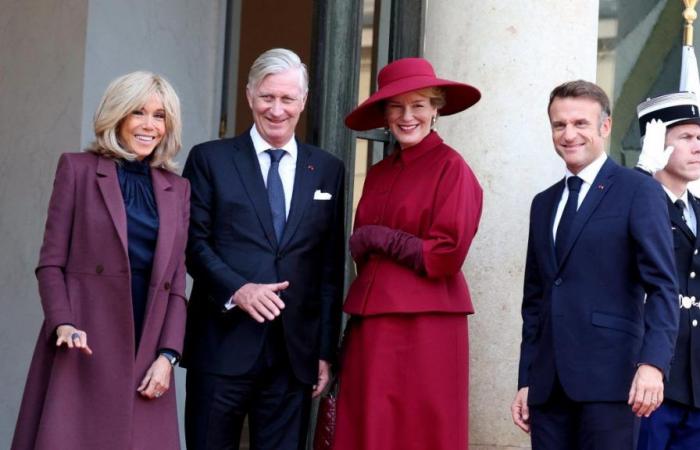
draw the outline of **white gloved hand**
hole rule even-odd
[[[644,136],[642,149],[638,160],[637,167],[649,173],[653,174],[658,171],[664,169],[674,149],[673,145],[665,148],[666,126],[662,120],[654,119],[647,123],[645,136]]]

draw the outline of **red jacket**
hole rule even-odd
[[[426,274],[420,274],[385,257],[373,255],[367,263],[359,267],[357,279],[351,284],[344,308],[346,313],[354,315],[371,315],[389,313],[415,313],[426,312],[473,313],[473,308],[466,281],[461,269],[473,238],[477,230],[482,208],[482,190],[473,173],[459,153],[445,144],[436,132],[432,132],[420,143],[415,146],[397,151],[371,168],[367,176],[357,210],[354,229],[370,224],[382,225],[407,232],[423,240],[423,260]]]

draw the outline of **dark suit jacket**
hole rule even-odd
[[[281,243],[276,242],[266,188],[250,135],[247,131],[236,138],[213,141],[198,145],[191,150],[183,174],[192,184],[191,223],[186,265],[194,280],[189,309],[183,363],[185,367],[222,375],[240,375],[250,370],[260,353],[269,323],[259,324],[238,307],[224,313],[224,306],[234,292],[247,283],[269,283],[288,280],[291,286],[280,294],[286,306],[278,320],[282,321],[287,349],[295,375],[304,383],[313,384],[317,381],[319,358],[332,361],[335,355],[340,325],[344,266],[344,167],[341,161],[319,148],[299,142],[292,201]],[[330,200],[313,199],[316,191],[331,194]]]
[[[664,397],[683,404],[700,408],[700,307],[694,305],[700,303],[700,245],[700,241],[689,228],[686,224],[679,209],[667,198],[668,209],[671,222],[678,280],[679,284],[679,294],[678,303],[680,311],[679,332],[669,378],[666,383]],[[700,202],[689,192],[689,207],[693,208],[696,217],[700,222]]]
[[[557,265],[552,234],[554,216],[564,188],[564,179],[537,195],[532,202],[522,310],[523,328],[519,374],[519,387],[529,386],[529,404],[541,404],[548,399],[556,373],[568,396],[575,401],[626,401],[633,376],[639,363],[649,363],[667,372],[673,352],[678,324],[677,292],[672,243],[664,192],[658,183],[649,177],[625,168],[608,159],[602,167],[577,213],[562,262]]]

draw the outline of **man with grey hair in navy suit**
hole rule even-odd
[[[246,93],[254,124],[237,138],[211,141],[192,148],[183,173],[192,186],[191,219],[186,265],[194,281],[189,307],[182,366],[187,368],[186,440],[188,449],[238,449],[244,417],[248,416],[252,449],[296,450],[304,448],[311,398],[320,394],[328,383],[330,367],[335,357],[341,319],[344,264],[344,167],[341,161],[325,151],[297,140],[294,132],[306,102],[308,83],[307,69],[294,52],[284,49],[271,49],[258,57],[250,71]]]

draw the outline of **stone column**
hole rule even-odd
[[[465,268],[477,312],[470,319],[470,448],[479,450],[529,448],[529,437],[512,424],[509,408],[517,387],[517,369],[521,328],[520,311],[530,203],[535,194],[551,185],[563,176],[564,168],[552,145],[547,113],[548,96],[552,88],[561,82],[580,78],[595,81],[598,17],[598,2],[593,0],[566,2],[551,0],[524,2],[489,1],[429,0],[426,17],[425,55],[434,65],[439,76],[473,84],[482,91],[482,100],[467,112],[439,119],[438,129],[446,141],[461,152],[476,174],[484,189],[484,207],[480,229],[469,254]]]

